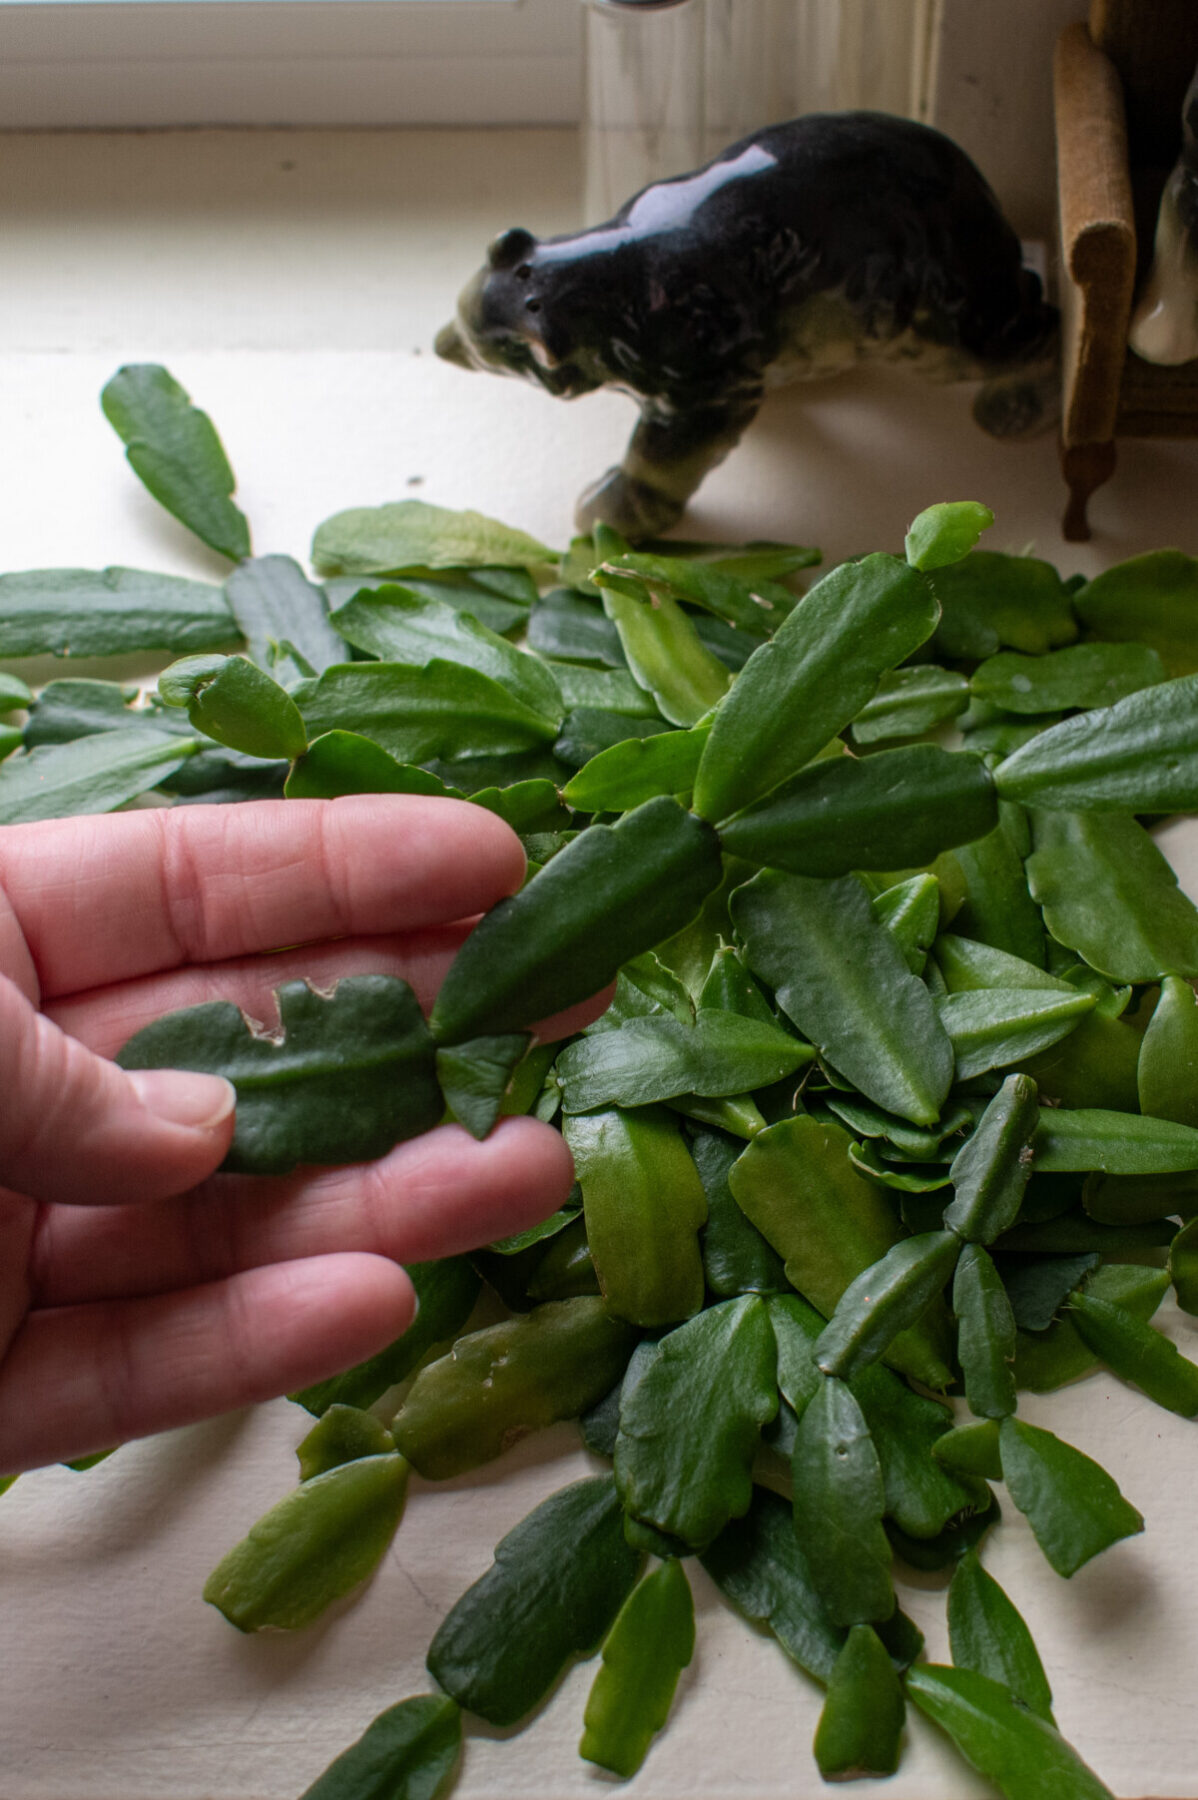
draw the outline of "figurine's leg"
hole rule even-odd
[[[1059,446],[1062,473],[1069,491],[1069,499],[1062,524],[1062,536],[1068,542],[1087,542],[1092,537],[1087,515],[1088,501],[1094,492],[1112,478],[1116,462],[1116,447],[1114,441]]]
[[[676,523],[702,480],[733,448],[759,409],[762,394],[758,391],[728,403],[683,410],[650,403],[644,407],[621,464],[582,493],[575,513],[578,530],[588,533],[598,521],[609,525],[632,541],[658,535]]]

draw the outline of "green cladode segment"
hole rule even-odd
[[[557,552],[498,521],[409,501],[339,514],[316,533],[317,585],[288,557],[254,558],[216,433],[164,370],[122,370],[104,401],[151,493],[237,566],[223,588],[134,570],[43,570],[0,576],[0,656],[163,654],[161,700],[95,678],[29,686],[0,672],[0,823],[117,808],[155,790],[174,800],[421,793],[486,806],[522,836],[532,873],[464,942],[426,1025],[407,984],[383,975],[344,979],[330,996],[291,982],[265,1032],[223,1002],[156,1022],[121,1053],[125,1067],[184,1066],[226,1074],[239,1090],[232,1167],[265,1173],[368,1158],[447,1119],[483,1137],[504,1113],[556,1121],[574,1151],[579,1185],[552,1219],[483,1250],[412,1269],[420,1307],[410,1330],[369,1361],[293,1396],[311,1412],[296,1486],[219,1564],[206,1593],[243,1630],[306,1624],[376,1568],[401,1517],[409,1467],[436,1483],[502,1457],[525,1433],[582,1417],[586,1445],[613,1470],[553,1494],[509,1535],[433,1637],[428,1669],[443,1691],[393,1705],[308,1793],[313,1800],[435,1800],[454,1778],[463,1708],[506,1730],[538,1707],[572,1659],[604,1649],[583,1724],[583,1755],[626,1775],[649,1753],[693,1643],[687,1555],[828,1694],[814,1753],[830,1778],[893,1767],[907,1694],[1011,1800],[1096,1800],[1107,1793],[1053,1729],[1047,1680],[1018,1610],[979,1565],[1000,1479],[1060,1576],[1143,1525],[1139,1513],[1095,1462],[1016,1412],[1020,1392],[1053,1390],[1100,1365],[1182,1417],[1198,1416],[1198,1372],[1149,1321],[1168,1289],[1198,1313],[1198,922],[1144,821],[1198,802],[1198,562],[1163,551],[1080,583],[1039,560],[973,548],[990,515],[973,501],[933,507],[913,522],[905,550],[840,565],[800,595],[792,579],[818,557],[795,546],[629,548],[610,531]],[[950,1569],[951,1668],[930,1667],[894,1593],[907,1569]],[[616,980],[609,1012],[565,1044],[529,1042],[536,1024]]]

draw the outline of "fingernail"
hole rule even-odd
[[[224,1122],[235,1109],[236,1095],[233,1085],[222,1077],[197,1072],[168,1069],[129,1072],[128,1078],[142,1103],[150,1113],[167,1122],[195,1130],[213,1130]]]

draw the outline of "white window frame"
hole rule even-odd
[[[123,0],[42,0],[33,4],[0,0],[0,130],[203,126],[542,125],[575,123],[581,108],[582,0]]]

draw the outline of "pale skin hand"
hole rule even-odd
[[[529,1226],[561,1205],[573,1180],[570,1157],[560,1134],[532,1119],[506,1119],[481,1144],[453,1125],[400,1145],[378,1163],[265,1179],[215,1174],[233,1135],[232,1088],[217,1078],[173,1071],[126,1074],[108,1060],[135,1030],[166,1011],[216,998],[233,999],[259,1020],[272,1018],[271,988],[302,975],[319,984],[367,970],[406,976],[427,1009],[470,919],[521,884],[525,858],[516,836],[491,813],[456,801],[391,796],[163,809],[6,828],[0,835],[0,1451],[0,1475],[78,1456],[308,1385],[379,1351],[414,1317],[414,1292],[400,1264],[453,1254]],[[574,1031],[600,1010],[606,997],[545,1023],[542,1037]]]

